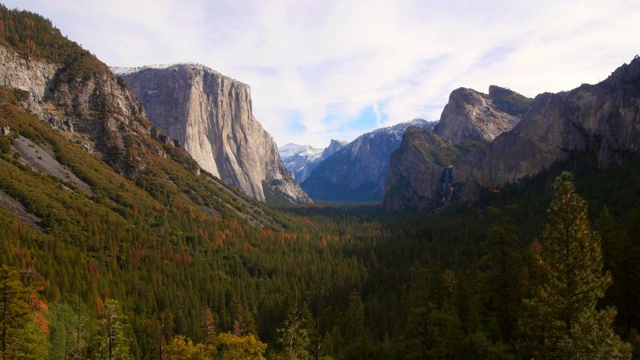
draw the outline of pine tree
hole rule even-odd
[[[215,323],[211,309],[207,307],[202,313],[200,319],[200,333],[203,340],[203,344],[206,346],[213,344],[216,334]]]
[[[97,359],[120,360],[127,360],[132,359],[129,348],[129,341],[127,337],[127,320],[118,301],[113,299],[108,299],[104,304],[102,309],[103,313],[99,325],[98,336],[100,337]]]
[[[533,297],[525,301],[527,313],[522,322],[523,330],[533,341],[533,353],[537,359],[630,359],[630,346],[622,342],[610,327],[615,315],[615,309],[597,310],[596,304],[612,281],[610,275],[603,273],[603,263],[599,236],[590,229],[586,203],[575,191],[570,173],[563,173],[555,182],[556,197],[548,210],[548,223],[544,228],[542,245],[539,252],[534,255],[538,270],[542,277],[538,287],[533,290]]]
[[[91,331],[89,322],[86,316],[82,315],[87,312],[80,298],[72,295],[62,302],[52,304],[49,308],[49,340],[51,344],[50,359],[82,359],[89,341]]]
[[[484,245],[488,253],[482,258],[481,262],[484,269],[479,278],[480,295],[483,303],[489,330],[496,326],[499,331],[499,339],[506,344],[510,343],[512,337],[517,327],[517,321],[523,294],[524,282],[524,266],[523,261],[516,248],[518,239],[515,226],[502,220],[499,224],[495,224],[489,229],[487,238]]]
[[[373,344],[365,327],[365,322],[364,307],[360,293],[358,290],[354,289],[351,294],[349,299],[350,303],[349,307],[345,315],[346,327],[346,339],[348,339],[348,345],[345,349],[344,357],[347,359],[369,359],[373,357]]]
[[[50,306],[50,341],[52,345],[50,356],[53,359],[66,359],[70,357],[69,354],[73,354],[75,342],[74,325],[76,322],[75,315],[71,306],[66,303],[57,303]]]
[[[364,336],[365,332],[364,322],[365,324],[364,315],[364,307],[362,301],[361,296],[358,290],[354,289],[351,294],[349,299],[350,301],[350,305],[348,310],[346,314],[347,326],[347,337],[351,339],[355,339],[359,337]]]
[[[429,301],[428,274],[426,269],[419,269],[416,271],[412,271],[411,282],[411,294],[409,315],[405,332],[405,338],[403,346],[406,352],[406,358],[411,359],[424,359],[427,355],[427,346],[430,336],[429,328],[430,322],[428,321],[429,309],[433,306],[430,306]]]
[[[298,303],[294,303],[291,307],[284,322],[284,327],[277,330],[281,335],[279,341],[283,346],[287,358],[292,359],[306,359],[310,358],[311,334],[313,332],[314,324],[305,302],[301,307]]]
[[[434,289],[431,291],[439,291],[442,295],[442,299],[441,304],[428,304],[427,331],[429,335],[427,341],[427,358],[448,359],[456,358],[456,355],[460,349],[461,343],[464,337],[462,326],[456,304],[457,297],[458,281],[453,271],[446,269],[441,276],[441,282],[437,283],[440,289]]]

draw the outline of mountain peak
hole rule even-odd
[[[323,160],[327,158],[347,145],[348,145],[349,142],[345,140],[338,140],[332,139],[328,147],[323,150],[321,157]]]
[[[203,64],[192,62],[181,62],[183,63],[163,64],[157,64],[127,67],[114,66],[109,69],[116,75],[122,77],[128,76],[133,74],[151,70],[168,71],[178,71],[182,70],[193,71],[199,71],[209,73],[221,78],[227,79],[236,83],[249,87],[249,85],[240,81],[225,75]]]
[[[409,121],[378,129],[360,136],[324,160],[317,167],[302,184],[304,190],[312,197],[320,200],[333,201],[356,201],[363,202],[378,201],[382,199],[391,153],[397,149],[407,128],[416,127],[432,129],[434,123],[420,119]]]
[[[279,149],[280,155],[287,169],[294,174],[295,179],[300,183],[304,182],[315,168],[324,160],[337,151],[343,148],[348,142],[344,140],[338,140],[332,139],[328,147],[323,150],[314,148],[308,145],[287,144],[280,148]]]
[[[583,85],[568,92],[539,94],[529,106],[530,100],[507,89],[492,87],[488,96],[461,88],[452,93],[451,100],[445,109],[437,132],[447,138],[457,140],[477,135],[501,113],[514,116],[503,111],[505,107],[510,111],[522,106],[528,108],[518,126],[487,143],[469,149],[465,143],[454,144],[460,151],[451,167],[425,167],[429,159],[427,155],[448,155],[453,150],[450,146],[442,148],[430,147],[429,137],[407,138],[418,145],[412,147],[420,151],[399,153],[394,158],[385,196],[385,204],[390,211],[422,204],[438,204],[443,197],[442,189],[451,189],[444,198],[451,197],[464,200],[477,198],[479,189],[498,187],[538,174],[554,164],[559,164],[580,152],[594,158],[598,167],[603,168],[623,164],[640,152],[637,141],[640,136],[640,125],[637,120],[640,115],[640,59],[636,58],[629,64],[621,65],[609,78],[597,85]],[[430,182],[436,186],[427,187]]]
[[[260,201],[266,201],[271,194],[281,195],[286,201],[307,203],[311,201],[291,176],[282,161],[272,137],[253,116],[250,86],[225,76],[201,64],[183,63],[181,64],[148,66],[117,70],[141,100],[151,121],[181,143],[203,169],[216,176],[248,195]]]
[[[491,141],[504,132],[511,130],[521,119],[521,115],[514,115],[525,113],[530,104],[525,97],[504,88],[494,86],[489,88],[492,95],[484,94],[475,90],[466,88],[458,88],[451,93],[448,103],[443,110],[440,121],[434,130],[437,134],[455,143],[461,143],[466,140]]]
[[[110,68],[113,73],[120,76],[127,75],[138,72],[151,69],[156,70],[168,70],[182,68],[189,68],[203,70],[214,73],[222,75],[215,70],[202,64],[197,63],[193,62],[185,62],[183,63],[163,64],[141,65],[143,66],[124,67],[114,66]]]
[[[640,56],[636,55],[632,61],[628,64],[624,64],[619,67],[606,79],[599,84],[613,86],[621,86],[630,85],[634,86],[638,88],[640,84]]]

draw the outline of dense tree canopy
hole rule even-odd
[[[12,207],[0,206],[0,353],[3,359],[25,358],[44,359],[238,359],[408,359],[510,359],[535,355],[543,358],[628,357],[632,342],[636,359],[640,354],[640,261],[640,162],[633,161],[624,166],[598,170],[596,153],[578,153],[538,175],[501,188],[498,194],[485,190],[474,204],[452,204],[431,214],[388,214],[376,205],[359,206],[322,204],[274,210],[243,196],[207,174],[195,175],[194,162],[182,150],[150,141],[165,154],[148,160],[144,172],[126,177],[108,165],[131,149],[120,149],[99,160],[18,106],[28,97],[24,91],[0,88],[0,198],[13,198]],[[66,70],[109,71],[89,54],[64,38],[41,16],[0,8],[0,44],[15,47],[24,56],[42,57],[68,63]],[[75,182],[41,173],[21,159],[15,142],[27,141],[50,155],[92,189],[84,192]],[[568,175],[557,176],[566,168],[574,172],[578,196]],[[587,214],[599,214],[595,235]]]

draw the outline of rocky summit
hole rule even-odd
[[[455,143],[461,143],[466,140],[491,141],[501,134],[511,129],[521,121],[522,111],[526,112],[532,100],[512,91],[495,86],[491,86],[489,95],[471,89],[461,88],[454,90],[450,95],[449,100],[442,113],[440,121],[434,130],[437,134]]]
[[[393,153],[390,162],[390,168],[386,181],[383,203],[386,209],[394,211],[409,208],[416,208],[422,210],[432,210],[444,205],[454,196],[453,180],[454,166],[462,156],[491,142],[502,134],[511,130],[521,121],[523,115],[528,111],[532,100],[510,90],[496,86],[491,86],[488,94],[465,88],[456,89],[450,95],[448,104],[444,108],[439,122],[432,131],[413,128],[408,129],[398,150]]]
[[[384,203],[388,210],[398,210],[415,207],[425,210],[446,204],[448,199],[474,200],[483,188],[498,188],[539,173],[555,163],[567,160],[573,154],[584,153],[595,158],[600,169],[623,164],[640,152],[637,140],[640,136],[640,59],[636,57],[633,61],[618,68],[609,78],[595,85],[585,84],[569,92],[539,94],[529,106],[524,99],[494,87],[494,97],[476,96],[474,91],[455,90],[435,132],[453,143],[461,141],[462,145],[476,139],[485,139],[484,144],[469,146],[439,145],[430,140],[433,135],[405,137],[399,151],[393,155],[386,187]],[[524,113],[524,117],[511,129],[496,135],[487,130],[501,128],[494,124],[478,127],[473,124],[485,124],[475,116],[479,113],[485,113],[488,119],[500,120],[499,111],[518,117]],[[447,156],[449,163],[438,161],[434,153]],[[425,186],[435,179],[439,179],[437,185]],[[497,125],[506,125],[506,121],[500,121]],[[448,189],[445,198],[442,189]],[[422,164],[419,166],[410,166],[406,164]]]
[[[118,68],[114,69],[128,84],[141,100],[146,110],[148,118],[173,138],[177,139],[202,168],[252,197],[261,201],[274,200],[267,198],[273,195],[276,199],[297,203],[307,203],[311,201],[283,164],[274,139],[253,116],[250,87],[204,66],[196,64],[177,64],[169,66],[157,66],[128,69]]]
[[[448,201],[451,195],[449,178],[451,173],[450,168],[453,159],[459,152],[449,140],[436,134],[432,131],[415,127],[409,127],[404,134],[403,140],[398,150],[393,152],[390,162],[390,169],[385,186],[384,207],[390,210],[400,210],[406,207],[415,207],[424,210],[437,208]]]
[[[159,144],[149,145],[140,139],[145,136],[166,144],[174,143],[159,128],[145,121],[140,121],[145,115],[144,109],[133,93],[109,71],[108,67],[90,54],[78,47],[75,43],[63,42],[58,44],[60,53],[72,55],[26,56],[13,47],[0,44],[0,86],[24,94],[21,98],[20,107],[44,121],[63,134],[67,138],[110,165],[120,173],[130,175],[140,175],[146,168],[145,157],[148,152],[163,156],[165,152]]]
[[[521,179],[538,173],[556,162],[568,159],[570,155],[579,152],[594,153],[599,167],[605,169],[613,165],[621,165],[640,152],[640,145],[637,141],[640,137],[640,59],[636,58],[629,64],[622,65],[605,80],[595,85],[585,84],[571,91],[554,94],[546,93],[537,96],[526,116],[513,130],[497,138],[493,142],[462,157],[454,172],[454,181],[460,184],[461,197],[469,198],[474,196],[478,187],[494,187],[516,182]]]

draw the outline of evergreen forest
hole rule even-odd
[[[183,150],[145,138],[164,150],[166,156],[148,157],[144,173],[127,175],[115,170],[108,158],[98,159],[22,108],[26,92],[0,88],[0,131],[0,157],[0,199],[13,198],[18,204],[0,206],[0,358],[5,359],[632,359],[640,358],[640,158],[605,170],[599,169],[594,151],[577,152],[540,174],[499,189],[485,189],[477,202],[461,204],[453,203],[433,213],[386,213],[380,205],[333,204],[269,207],[243,195],[203,172],[195,175],[192,161]],[[92,56],[54,31],[49,21],[31,13],[12,11],[0,6],[0,42],[29,56],[94,66]],[[49,154],[91,188],[89,192],[68,179],[45,174],[24,163],[16,149],[20,142]]]

